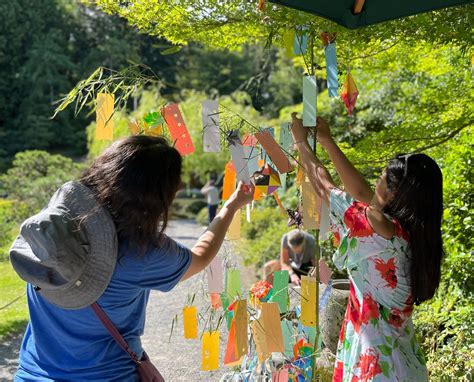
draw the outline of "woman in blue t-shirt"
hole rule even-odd
[[[171,204],[181,184],[182,159],[178,152],[161,137],[135,136],[116,141],[97,158],[77,181],[66,183],[54,195],[46,208],[24,222],[10,253],[12,264],[20,276],[28,282],[27,291],[30,319],[21,348],[19,365],[15,381],[52,381],[63,380],[86,381],[138,381],[136,365],[105,329],[90,305],[96,301],[105,312],[133,351],[139,356],[144,352],[139,339],[144,330],[146,308],[150,290],[169,291],[179,282],[203,270],[217,254],[235,212],[253,199],[253,186],[240,183],[237,189],[192,249],[186,248],[164,234]]]

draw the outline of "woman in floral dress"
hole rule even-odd
[[[329,203],[332,230],[340,245],[333,259],[338,268],[347,270],[350,281],[350,296],[340,335],[333,378],[333,382],[403,381],[408,382],[428,381],[424,358],[416,338],[411,317],[413,306],[431,298],[439,284],[441,259],[443,254],[441,234],[442,199],[442,174],[436,163],[425,154],[399,155],[391,160],[378,181],[374,192],[362,176],[348,160],[332,139],[326,122],[318,117],[317,132],[318,140],[329,155],[344,185],[346,192],[337,189],[328,172],[314,154],[307,142],[308,129],[302,126],[302,121],[293,114],[292,132],[304,167],[317,194]]]

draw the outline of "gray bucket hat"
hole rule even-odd
[[[67,182],[53,196],[45,209],[23,222],[20,229],[20,234],[13,243],[10,252],[11,264],[20,277],[37,288],[38,292],[50,302],[64,309],[80,309],[90,305],[97,300],[108,286],[116,265],[117,253],[117,237],[114,223],[109,213],[96,200],[90,189],[78,182]]]

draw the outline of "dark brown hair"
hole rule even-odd
[[[169,209],[181,182],[181,175],[182,159],[177,150],[169,145],[163,137],[133,136],[116,141],[99,156],[81,176],[80,182],[91,189],[99,203],[109,211],[114,221],[119,239],[128,239],[131,244],[138,247],[142,254],[151,245],[156,245],[167,226]]]

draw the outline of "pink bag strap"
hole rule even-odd
[[[127,352],[130,357],[136,364],[140,364],[141,361],[136,354],[130,348],[115,326],[101,307],[95,302],[91,306],[93,310],[104,326],[111,335],[116,341],[123,350]]]

